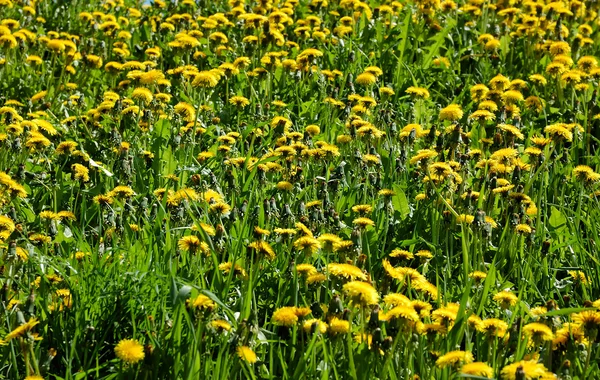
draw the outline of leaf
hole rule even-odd
[[[64,226],[64,230],[63,233],[64,237],[68,239],[74,236],[71,230],[68,226]]]
[[[411,21],[412,13],[408,12],[403,21],[403,26],[400,38],[401,38],[401,42],[399,50],[400,54],[400,56],[399,63],[403,63],[403,58],[406,48],[406,46],[408,38],[408,32]]]
[[[552,206],[551,210],[551,214],[549,219],[549,223],[551,227],[555,230],[565,226],[566,224],[566,219],[565,217],[559,210]]]
[[[561,316],[568,315],[583,312],[583,311],[596,310],[595,308],[564,308],[566,309],[553,310],[542,315],[545,317]]]
[[[395,185],[393,187],[395,194],[392,198],[392,204],[395,210],[400,212],[402,219],[404,219],[411,214],[410,207],[408,201],[404,192],[399,186]]]
[[[440,47],[444,44],[446,37],[450,34],[450,30],[456,26],[456,21],[453,19],[449,19],[447,24],[445,28],[436,35],[436,37],[429,39],[435,42],[431,45],[430,44],[429,50],[423,61],[422,68],[424,70],[428,68],[433,60],[434,56],[438,55]]]

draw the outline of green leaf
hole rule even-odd
[[[568,315],[583,312],[583,311],[596,310],[595,308],[564,308],[566,309],[553,310],[542,315],[545,317],[561,316]]]
[[[403,190],[398,186],[394,184],[393,189],[396,194],[392,198],[392,204],[395,210],[400,212],[403,220],[410,214],[410,209],[408,201],[406,196]]]
[[[552,206],[551,210],[551,214],[549,220],[549,224],[552,228],[556,230],[561,228],[565,226],[567,221],[565,216],[556,208]]]
[[[424,71],[428,68],[433,60],[434,56],[438,55],[440,47],[444,44],[446,37],[450,34],[450,30],[456,26],[456,20],[452,19],[448,19],[446,27],[436,35],[437,36],[429,40],[434,42],[429,48],[429,50],[423,61],[422,68]]]

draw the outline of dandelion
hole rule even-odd
[[[218,331],[230,331],[232,327],[227,321],[220,319],[216,320],[214,320],[210,322],[210,326],[214,329]]]
[[[493,300],[499,303],[502,308],[507,309],[512,306],[515,306],[518,300],[518,297],[511,292],[506,290],[504,290],[497,293],[493,296]]]
[[[375,84],[377,80],[376,76],[371,73],[367,72],[363,72],[356,77],[356,83],[366,87],[371,86]]]
[[[321,244],[318,240],[311,236],[304,236],[296,240],[295,240],[293,244],[295,248],[302,251],[306,254],[310,255],[314,254],[321,248]]]
[[[117,357],[121,360],[129,364],[134,364],[144,359],[145,355],[144,351],[144,347],[136,340],[132,339],[126,339],[122,340],[116,345],[114,350]]]
[[[508,330],[508,324],[500,319],[493,318],[489,318],[482,321],[477,330],[483,333],[490,337],[496,337],[503,338]]]
[[[131,94],[132,99],[139,100],[144,103],[148,104],[152,101],[153,97],[153,96],[152,92],[148,89],[141,87],[134,89],[132,96]]]
[[[212,88],[216,86],[219,82],[219,78],[213,72],[207,71],[202,71],[200,72],[194,73],[193,78],[192,85],[193,87]]]
[[[551,328],[541,323],[534,322],[528,324],[523,327],[522,331],[524,335],[530,339],[531,343],[538,343],[546,341],[551,341],[555,338]]]
[[[474,362],[468,363],[463,365],[460,370],[460,373],[467,375],[479,376],[481,377],[492,378],[494,373],[493,368],[486,363],[482,362]]]
[[[26,322],[20,325],[6,335],[5,340],[7,342],[11,340],[19,337],[23,337],[23,336],[31,331],[39,322],[37,318],[31,318]]]
[[[258,254],[265,257],[269,260],[274,260],[276,256],[275,252],[269,243],[263,240],[259,240],[254,242],[253,242],[248,245],[248,248],[252,249]]]
[[[353,224],[363,229],[369,226],[373,226],[375,225],[374,221],[368,218],[364,217],[360,217],[353,220]]]
[[[256,354],[255,353],[250,347],[246,346],[238,346],[236,350],[239,358],[246,362],[250,364],[252,364],[256,363],[258,359]]]
[[[407,88],[406,93],[414,97],[415,98],[422,99],[426,99],[430,97],[429,91],[425,88],[420,87],[416,87],[410,86],[412,87]]]
[[[439,119],[442,120],[457,121],[461,119],[463,116],[463,112],[460,106],[456,104],[452,104],[440,110]]]
[[[337,277],[341,277],[352,280],[359,279],[364,281],[368,279],[367,278],[366,274],[359,268],[353,265],[344,263],[339,264],[337,263],[331,263],[327,265],[327,269],[330,274]]]
[[[229,99],[230,104],[240,108],[243,108],[250,104],[249,100],[246,98],[242,96],[234,96]]]
[[[350,331],[350,322],[336,317],[333,317],[329,322],[329,328],[328,330],[331,335],[346,334]]]
[[[379,299],[379,295],[373,286],[368,283],[359,281],[352,281],[347,283],[343,285],[343,290],[350,298],[353,304],[363,307],[370,305],[376,305]]]
[[[508,380],[529,379],[540,379],[549,373],[546,368],[543,364],[539,363],[535,360],[523,360],[518,362],[508,365],[501,369],[501,373],[502,379]],[[517,375],[518,372],[522,373],[522,375]]]
[[[456,366],[462,364],[467,364],[473,362],[473,357],[472,353],[463,351],[451,351],[438,358],[436,361],[436,365],[440,368],[444,368],[450,366]]]

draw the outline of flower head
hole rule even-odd
[[[118,358],[123,361],[129,364],[134,364],[144,359],[145,355],[144,351],[144,347],[137,340],[131,339],[126,339],[120,341],[116,346],[114,350]]]

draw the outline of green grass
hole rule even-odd
[[[596,2],[538,4],[476,3],[307,1],[270,3],[204,2],[198,7],[183,2],[144,6],[133,1],[41,2],[28,9],[18,0],[0,4],[0,272],[0,379],[93,379],[395,379],[524,378],[592,379],[599,376],[600,224],[598,158],[598,86]],[[130,361],[114,347],[130,338],[142,345]],[[250,64],[227,76],[223,69],[245,56]],[[374,84],[360,83],[359,74],[378,69]],[[483,107],[490,110],[487,122],[470,116]],[[471,96],[475,84],[487,85],[486,96]],[[235,95],[248,99],[245,108],[228,102]],[[484,371],[474,375],[468,361],[479,362]],[[186,40],[194,47],[181,46],[182,35],[196,29]],[[152,100],[132,95],[144,87]],[[147,53],[152,47],[160,48],[160,57]],[[114,61],[126,68],[111,73]],[[548,71],[560,61],[558,76]],[[453,354],[461,360],[444,366]],[[200,77],[216,82],[203,87]],[[266,17],[237,15],[243,11]],[[505,304],[498,297],[510,291]],[[358,286],[363,298],[349,289]],[[78,144],[66,150],[66,140]]]

